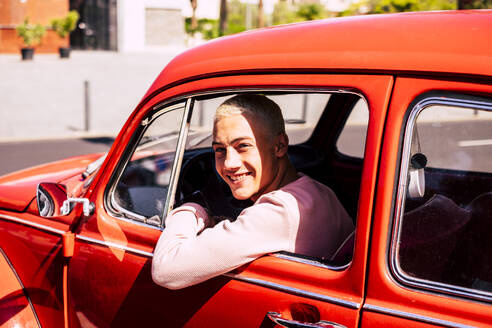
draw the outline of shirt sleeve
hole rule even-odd
[[[183,206],[173,211],[166,219],[166,226],[155,248],[152,266],[152,275],[155,282],[160,285],[172,289],[178,289],[193,285],[232,270],[265,254],[291,248],[291,242],[294,228],[290,223],[288,207],[283,201],[272,196],[261,197],[253,206],[244,210],[233,223],[226,220],[220,222],[213,227],[207,228],[209,217],[203,218],[206,213],[201,206],[193,204],[192,209],[188,208],[182,209]]]

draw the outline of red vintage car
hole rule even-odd
[[[492,326],[492,11],[463,11],[378,15],[333,19],[275,27],[217,39],[179,55],[164,69],[129,118],[108,153],[72,158],[0,177],[0,326],[9,327],[123,327],[163,326],[168,327],[332,327],[461,327]],[[285,252],[266,255],[232,272],[182,290],[169,290],[153,283],[150,271],[154,247],[164,227],[166,213],[185,199],[201,194],[216,213],[234,216],[249,204],[235,200],[215,171],[210,137],[213,111],[227,96],[259,92],[276,101],[283,110],[291,142],[289,155],[298,170],[331,187],[356,224],[355,232],[341,245],[335,256],[316,258]]]

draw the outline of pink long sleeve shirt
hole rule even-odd
[[[352,221],[332,190],[305,175],[278,190],[262,195],[252,206],[243,210],[235,221],[224,220],[211,227],[212,223],[206,212],[200,205],[188,203],[170,212],[166,220],[166,226],[155,248],[152,266],[152,275],[155,282],[160,285],[172,289],[177,289],[196,284],[234,269],[263,255],[274,252],[285,251],[317,257],[330,257],[354,228]]]

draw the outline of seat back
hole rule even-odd
[[[399,263],[402,270],[408,274],[415,277],[435,281],[442,281],[443,272],[448,264],[458,241],[461,237],[467,224],[470,220],[471,215],[470,211],[462,208],[457,205],[450,199],[444,196],[436,194],[421,206],[404,214],[401,228],[399,252]]]

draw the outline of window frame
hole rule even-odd
[[[290,87],[242,87],[240,88],[227,88],[216,90],[196,92],[166,100],[152,107],[151,111],[142,120],[123,153],[106,189],[104,198],[105,202],[105,207],[110,215],[115,218],[136,224],[160,230],[164,230],[164,219],[174,204],[170,202],[174,199],[185,149],[188,132],[193,114],[195,101],[201,97],[226,96],[243,93],[265,93],[266,95],[274,93],[306,93],[347,94],[356,95],[366,103],[369,111],[369,103],[367,97],[359,90],[353,88],[313,87]],[[171,175],[165,210],[160,223],[154,223],[136,213],[126,210],[131,218],[124,217],[113,208],[113,200],[114,190],[138,144],[145,133],[146,128],[155,116],[161,115],[168,111],[168,107],[183,101],[190,104],[189,109],[185,109],[179,136],[182,140],[182,144],[177,143],[176,157]],[[275,257],[299,263],[306,264],[335,271],[344,271],[352,265],[353,257],[350,262],[340,266],[336,266],[304,255],[287,252],[279,252],[270,254]],[[345,126],[346,121],[354,107],[352,106],[342,121],[340,130],[336,130],[335,145],[341,131]],[[364,158],[345,157],[364,163],[365,151]],[[322,117],[322,113],[311,133],[315,132]],[[339,153],[335,146],[334,151],[335,156],[344,155]],[[302,143],[310,142],[312,135]],[[356,229],[358,218],[356,218],[355,230]],[[169,198],[172,190],[173,197]],[[367,144],[367,133],[365,136]]]
[[[471,110],[484,110],[492,112],[492,100],[482,97],[443,91],[433,91],[418,96],[409,106],[405,117],[400,139],[400,149],[398,159],[399,163],[397,164],[398,170],[395,174],[397,178],[395,194],[396,196],[393,201],[393,217],[390,221],[389,238],[387,257],[388,261],[389,271],[396,281],[404,286],[417,290],[442,294],[449,296],[456,296],[479,301],[492,302],[492,292],[489,292],[413,277],[405,273],[400,267],[398,257],[402,219],[404,213],[407,188],[407,179],[409,167],[411,147],[413,136],[414,127],[416,123],[418,115],[424,110],[432,106],[437,106],[458,107]]]

